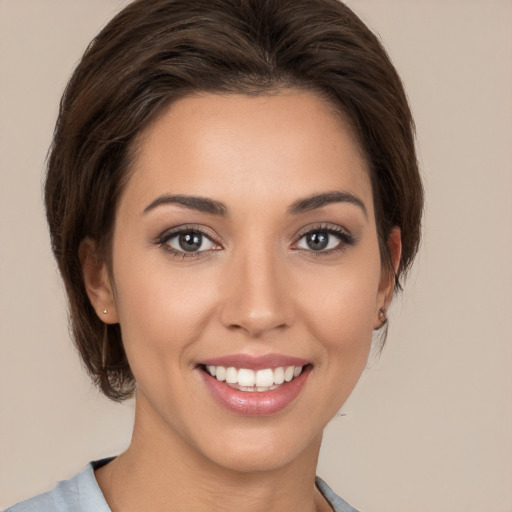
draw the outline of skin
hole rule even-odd
[[[366,363],[374,329],[380,327],[379,308],[389,306],[394,285],[390,274],[381,267],[370,180],[367,167],[351,128],[320,97],[311,92],[289,89],[265,96],[199,94],[176,101],[142,133],[133,171],[119,202],[113,238],[112,276],[96,254],[94,241],[85,239],[81,247],[84,276],[90,300],[104,322],[120,323],[128,359],[137,381],[135,426],[132,441],[127,451],[95,474],[112,511],[150,510],[197,511],[226,510],[289,511],[331,510],[313,484],[323,429],[351,393]],[[239,353],[257,355],[276,353],[310,360],[313,368],[299,396],[281,412],[264,416],[241,416],[222,407],[206,389],[196,364],[203,359]],[[179,247],[177,237],[162,242],[162,233],[181,224],[207,233],[200,251],[184,257],[171,251]],[[223,203],[227,214],[219,215],[171,203],[154,204],[161,196],[177,194],[206,198]],[[336,201],[299,213],[289,213],[290,206],[305,197],[335,191],[350,194],[362,203]],[[340,228],[352,241],[329,234],[330,249],[316,252],[307,245],[304,232]],[[396,269],[400,256],[400,232],[394,229],[388,242]]]

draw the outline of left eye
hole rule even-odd
[[[325,230],[321,230],[317,231],[312,231],[302,236],[297,245],[298,249],[303,249],[315,251],[326,251],[338,247],[341,242],[341,235]]]
[[[169,246],[175,251],[189,253],[205,251],[214,249],[216,245],[211,239],[199,231],[187,230],[188,231],[183,231],[170,236],[165,242]]]

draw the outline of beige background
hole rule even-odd
[[[427,191],[425,238],[420,256],[403,295],[394,304],[388,343],[380,360],[373,360],[341,416],[329,424],[318,472],[346,499],[365,512],[512,512],[512,347],[510,329],[512,297],[512,2],[505,0],[351,0],[350,4],[381,36],[405,82],[417,122],[420,158]],[[40,491],[79,471],[89,460],[118,453],[129,443],[133,406],[111,404],[90,387],[68,339],[63,291],[49,249],[41,198],[42,172],[60,95],[70,73],[89,40],[124,2],[117,0],[0,0],[0,503],[0,508]]]

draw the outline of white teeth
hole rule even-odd
[[[284,377],[285,373],[284,368],[280,367],[274,370],[274,384],[280,385],[281,384],[284,382]]]
[[[284,379],[286,382],[290,382],[293,378],[294,371],[294,367],[292,366],[290,366],[286,368],[284,372]]]
[[[221,382],[224,381],[232,387],[242,391],[255,392],[262,392],[275,389],[285,382],[290,382],[293,378],[298,377],[301,373],[304,367],[298,366],[279,367],[274,369],[268,368],[255,371],[251,369],[230,367],[208,365],[206,368],[207,372]]]
[[[220,382],[225,381],[226,377],[226,368],[221,366],[217,366],[216,368],[215,375],[212,374],[212,376],[215,376],[217,380],[222,381]]]
[[[259,387],[269,387],[273,385],[274,383],[273,373],[272,369],[265,369],[261,370],[256,371],[256,386]]]
[[[238,384],[241,386],[249,388],[249,387],[253,387],[255,384],[255,373],[253,370],[249,369],[240,369],[238,372]]]
[[[226,382],[232,384],[237,383],[238,381],[238,373],[235,367],[228,367],[226,371]]]

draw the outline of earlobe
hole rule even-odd
[[[86,237],[81,243],[79,249],[79,255],[84,283],[88,297],[99,318],[106,323],[111,324],[119,322],[114,298],[113,290],[106,262],[99,257],[96,241]]]

